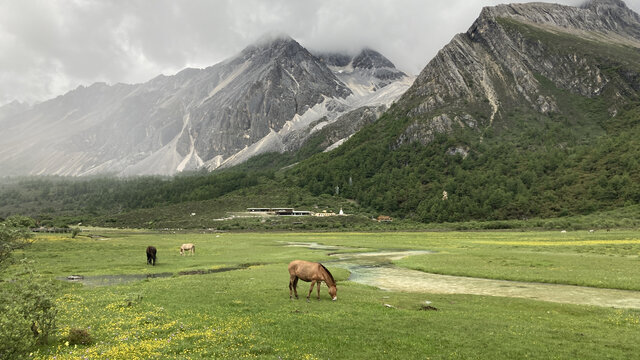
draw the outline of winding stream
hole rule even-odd
[[[374,286],[384,290],[395,291],[449,294],[465,294],[522,298],[562,303],[622,308],[629,308],[640,309],[640,292],[623,290],[597,288],[557,284],[510,281],[432,274],[419,271],[385,266],[353,266],[346,264],[345,268],[352,272],[349,280],[359,283]]]
[[[259,263],[246,263],[235,266],[207,269],[184,270],[174,274],[170,272],[146,274],[131,274],[109,275],[91,275],[87,276],[79,275],[72,275],[65,277],[57,277],[58,280],[81,283],[87,286],[106,286],[123,284],[154,278],[164,278],[176,276],[199,275],[224,272],[245,269],[257,265],[262,265]]]
[[[640,291],[633,291],[544,283],[538,283],[442,275],[396,267],[391,265],[391,261],[414,255],[433,253],[428,251],[405,250],[382,252],[342,253],[330,254],[337,259],[331,262],[334,266],[343,267],[351,272],[349,280],[358,283],[377,287],[384,290],[410,292],[448,294],[464,294],[521,298],[562,303],[608,307],[640,309]],[[325,248],[315,243],[310,249],[336,250],[335,246]]]
[[[464,294],[521,298],[552,302],[607,307],[640,309],[640,291],[619,290],[568,285],[500,280],[433,274],[420,271],[396,267],[391,262],[409,256],[433,253],[425,250],[395,250],[391,251],[340,253],[329,254],[333,259],[330,265],[347,269],[350,273],[349,281],[376,287],[384,290],[410,292],[448,294]],[[185,271],[175,274],[171,273],[124,275],[70,276],[59,280],[79,282],[89,286],[107,286],[143,280],[148,278],[203,274],[243,269],[255,264],[243,264],[238,266],[204,270]],[[303,247],[315,250],[330,251],[359,250],[353,248],[334,246],[327,246],[316,243],[296,243],[288,242],[285,246]]]

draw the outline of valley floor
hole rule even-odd
[[[178,234],[100,229],[98,238],[65,234],[44,235],[21,254],[34,261],[40,273],[53,278],[81,275],[86,277],[123,274],[142,275],[144,279],[101,286],[63,283],[57,300],[59,329],[57,337],[34,353],[33,358],[82,359],[108,358],[113,359],[281,358],[285,359],[366,358],[402,359],[447,358],[630,358],[640,351],[636,337],[640,327],[640,310],[636,307],[585,299],[591,306],[509,297],[499,283],[484,295],[446,294],[427,288],[415,292],[426,280],[407,281],[406,275],[432,273],[475,278],[523,281],[565,289],[574,284],[601,293],[616,291],[639,295],[640,274],[636,271],[640,260],[640,231],[585,232],[429,232],[407,233],[252,233]],[[320,301],[314,300],[289,300],[287,263],[295,258],[323,262],[338,281],[338,301],[331,301],[323,284]],[[402,288],[392,287],[380,274],[369,276],[371,286],[362,284],[363,270],[400,272],[406,277]],[[86,329],[94,339],[91,345],[66,344],[70,329]],[[384,251],[413,250],[412,256],[361,257],[356,254]],[[157,266],[145,265],[144,248],[153,244],[158,250]],[[179,245],[188,242],[196,244],[195,256],[179,256]],[[299,294],[306,295],[309,283],[299,282]],[[167,274],[163,277],[145,278],[144,274]],[[316,244],[311,246],[290,246],[299,243]]]

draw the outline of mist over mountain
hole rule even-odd
[[[370,49],[365,50],[355,58],[368,66],[362,69],[346,64],[344,69],[331,68],[288,36],[268,36],[247,47],[236,56],[206,69],[186,69],[172,76],[159,76],[145,83],[132,85],[96,83],[88,87],[80,87],[68,93],[29,108],[9,104],[0,108],[0,123],[5,126],[0,137],[0,163],[4,175],[32,174],[81,175],[104,174],[132,175],[153,174],[170,175],[181,171],[205,168],[209,170],[240,163],[253,156],[268,151],[294,151],[313,130],[307,127],[313,123],[316,129],[335,121],[342,115],[363,106],[386,107],[407,89],[413,79],[400,72],[382,55]],[[295,140],[295,144],[290,144],[287,139]],[[346,138],[353,133],[343,133]]]

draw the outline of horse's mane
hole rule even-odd
[[[327,268],[322,264],[319,265],[326,271],[329,276],[329,277],[333,284],[331,285],[335,285],[336,283],[333,277],[333,276]]]

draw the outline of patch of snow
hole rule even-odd
[[[341,145],[351,137],[353,135],[351,135],[347,137],[339,140],[325,149],[323,152],[327,152],[331,151],[335,149]]]
[[[371,82],[367,82],[366,77],[359,71],[357,75],[342,79],[350,87],[354,94],[347,98],[351,105],[355,108],[363,106],[375,106],[384,105],[389,106],[394,102],[413,84],[415,77],[406,76],[385,86],[380,88],[376,88],[376,84]]]
[[[218,155],[204,163],[204,167],[210,170],[213,170],[219,167],[224,162],[224,158],[222,155]]]
[[[329,111],[327,106],[333,99],[325,97],[323,102],[319,103],[308,109],[305,113],[301,115],[295,114],[293,118],[285,123],[281,130],[277,132],[282,136],[294,131],[303,129],[313,122],[316,121],[324,116],[329,116],[331,112]]]
[[[187,131],[190,139],[189,152],[179,164],[175,169],[179,172],[183,172],[188,166],[190,169],[194,169],[200,167],[204,164],[203,160],[199,157],[195,148],[195,143],[194,138],[191,132],[190,113],[187,113],[183,118],[183,127],[180,133],[174,140],[174,149],[175,151],[175,146],[178,140],[183,134],[185,130]]]
[[[352,65],[352,60],[350,63],[345,66],[328,66],[331,71],[335,74],[341,74],[343,73],[348,74],[353,72],[354,70],[353,66]]]
[[[325,121],[321,122],[316,125],[311,129],[310,133],[313,133],[320,130],[325,127],[325,126],[330,124],[330,122],[328,121]]]
[[[224,160],[218,167],[227,167],[239,164],[245,162],[250,158],[257,155],[268,152],[284,152],[284,146],[282,141],[282,137],[278,133],[271,129],[270,133],[257,142],[247,147]]]

